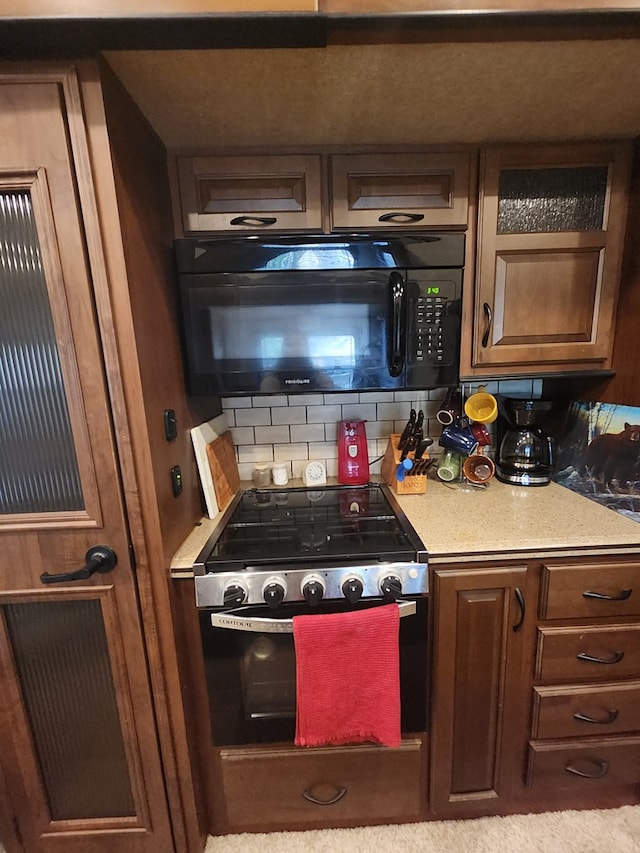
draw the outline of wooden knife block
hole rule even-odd
[[[382,463],[381,474],[385,482],[398,494],[420,494],[426,492],[427,478],[426,474],[412,476],[410,472],[406,472],[404,480],[398,481],[396,477],[397,468],[400,463],[401,452],[398,448],[400,434],[391,434]],[[406,456],[410,459],[414,458],[414,452],[410,451]],[[428,460],[429,456],[426,451],[422,458]]]

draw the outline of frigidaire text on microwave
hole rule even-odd
[[[428,233],[417,235],[332,235],[175,241],[181,294],[188,391],[192,394],[244,395],[253,394],[413,389],[452,385],[458,383],[462,284],[465,238],[461,233]]]

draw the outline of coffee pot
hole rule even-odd
[[[553,406],[550,401],[526,399],[499,398],[500,412],[503,418],[503,430],[496,467],[496,475],[499,480],[516,485],[529,486],[547,485],[550,481],[555,459],[555,442],[551,435],[547,434],[541,426],[545,416]]]
[[[369,463],[365,424],[364,420],[354,420],[352,421],[341,421],[338,425],[338,482],[342,484],[355,485],[365,484],[369,482]]]

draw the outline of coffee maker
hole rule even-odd
[[[535,399],[520,399],[499,397],[499,407],[502,418],[502,431],[496,463],[496,477],[503,482],[525,486],[537,486],[546,485],[550,482],[555,459],[555,443],[553,438],[543,430],[541,424],[553,405],[550,401]]]
[[[369,483],[369,463],[365,424],[364,420],[355,420],[353,421],[340,421],[338,427],[338,482],[342,484],[357,485]]]

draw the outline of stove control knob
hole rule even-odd
[[[285,600],[287,589],[286,581],[280,577],[273,577],[266,580],[262,588],[262,593],[265,603],[271,608],[276,608]]]
[[[361,579],[355,576],[348,576],[343,582],[341,587],[343,594],[349,603],[354,604],[358,602],[362,595],[364,587]]]
[[[301,584],[301,588],[302,594],[306,602],[311,606],[317,605],[322,599],[326,590],[325,582],[319,575],[311,574],[304,577]]]
[[[248,600],[248,589],[243,581],[236,579],[231,581],[224,587],[223,594],[223,603],[225,607],[233,607],[242,605]]]
[[[397,575],[387,575],[380,578],[379,587],[383,597],[393,600],[395,600],[402,595],[402,581]]]

